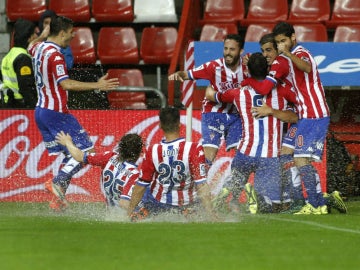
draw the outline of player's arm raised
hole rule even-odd
[[[84,156],[85,154],[80,149],[75,146],[72,140],[72,137],[68,134],[66,134],[62,131],[56,135],[56,142],[66,147],[74,159],[79,162],[83,162]]]

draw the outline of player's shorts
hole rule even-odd
[[[148,187],[145,192],[141,201],[139,204],[140,207],[144,207],[148,210],[150,215],[156,215],[164,213],[182,214],[190,209],[192,209],[199,206],[199,202],[197,201],[192,203],[188,205],[180,206],[178,206],[162,203],[156,200],[152,195],[149,187]]]
[[[55,136],[61,131],[70,134],[74,143],[79,149],[83,150],[87,150],[93,148],[93,144],[88,134],[79,123],[75,117],[71,114],[67,113],[62,113],[55,111],[38,107],[35,107],[35,120],[39,130],[43,138],[44,144],[50,155],[54,155],[63,152],[67,155],[69,154],[68,150],[63,145],[57,144],[55,140]]]
[[[294,157],[305,157],[314,159],[316,161],[321,161],[322,156],[328,128],[330,121],[330,117],[323,117],[325,118],[307,119],[300,119],[297,123],[296,141],[295,146],[294,153]]]
[[[282,141],[282,145],[292,149],[296,148],[295,147],[295,143],[297,128],[297,123],[292,123],[289,127],[286,134],[284,136]]]
[[[226,150],[237,147],[237,146],[242,134],[242,123],[240,118],[238,114],[230,114],[214,112],[210,112],[208,113],[203,113],[202,116],[201,127],[202,125],[202,137],[203,139],[202,144],[206,147],[219,148],[221,142],[221,138],[224,137],[226,144]]]
[[[241,181],[243,186],[247,182],[251,173],[255,173],[254,178],[254,188],[257,194],[264,198],[269,200],[274,203],[280,203],[282,195],[281,185],[280,164],[279,158],[275,157],[276,158],[253,157],[245,155],[239,151],[237,151],[231,165],[231,170],[233,177],[233,181]]]

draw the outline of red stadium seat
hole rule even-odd
[[[286,21],[288,17],[288,0],[251,0],[249,6],[247,15],[245,19],[241,21],[242,26],[247,26],[250,24],[252,24],[275,23],[279,21]]]
[[[67,17],[71,19],[75,22],[89,22],[90,18],[91,18],[90,11],[89,0],[68,0],[64,1],[54,0],[50,0],[49,3],[49,9],[55,11],[57,15],[63,16]]]
[[[360,24],[360,1],[358,0],[335,0],[332,13],[331,18],[327,23],[328,28],[335,28],[339,25],[341,25]]]
[[[139,53],[137,41],[135,32],[132,27],[102,27],[99,32],[98,40],[97,45],[97,55],[100,60],[101,64],[139,64]]]
[[[74,57],[74,63],[77,64],[95,64],[96,60],[96,56],[93,37],[91,29],[88,27],[75,27],[74,29],[75,35],[70,44]]]
[[[317,23],[319,24],[312,24],[294,25],[295,32],[297,41],[300,42],[327,42],[328,40],[327,28],[323,24]]]
[[[175,46],[177,38],[177,29],[173,27],[145,27],[143,30],[141,40],[140,53],[141,57],[145,64],[169,64],[174,51]]]
[[[335,42],[360,42],[360,25],[341,25],[336,28],[333,40]]]
[[[273,28],[275,24],[250,24],[247,28],[245,36],[245,41],[248,42],[259,42],[262,36],[266,34],[271,33]]]
[[[115,109],[147,109],[146,102],[146,97],[145,92],[127,92],[113,91],[108,93],[108,99],[110,106],[110,108]],[[144,85],[143,76],[140,70],[136,69],[110,69],[106,72],[108,72],[110,78],[118,78],[121,86],[136,86],[143,87]]]
[[[8,18],[9,21],[15,21],[19,18],[27,19],[35,22],[39,21],[41,15],[47,8],[46,0],[7,0],[6,3],[6,14]]]
[[[97,22],[132,22],[134,19],[134,15],[133,8],[131,0],[92,0],[92,12],[93,16]]]
[[[203,18],[203,23],[228,23],[230,22],[237,23],[243,19],[245,13],[244,0],[207,0],[206,3]]]
[[[315,23],[322,23],[328,21],[330,18],[330,0],[293,0],[291,4],[290,12],[289,13],[289,17],[287,21],[292,24]]]
[[[227,24],[205,24],[202,28],[200,36],[200,41],[223,41],[226,35],[229,34],[238,34],[238,28],[236,24],[232,24],[231,23]]]

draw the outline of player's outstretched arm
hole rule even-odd
[[[168,76],[168,80],[173,80],[183,82],[185,80],[189,80],[189,79],[188,75],[186,71],[178,71]]]
[[[257,119],[271,115],[275,117],[284,122],[291,123],[295,123],[299,120],[297,114],[292,111],[288,110],[280,110],[274,109],[266,104],[265,102],[262,106],[258,107],[252,107],[251,111],[254,117]]]
[[[56,142],[66,147],[68,147],[67,148],[74,159],[79,162],[83,162],[84,154],[80,149],[75,146],[70,135],[68,134],[66,134],[62,131],[56,135]]]
[[[107,74],[102,77],[96,82],[83,82],[75,80],[69,79],[64,80],[60,82],[61,87],[64,89],[72,91],[78,91],[99,90],[104,91],[113,90],[119,86],[119,82],[117,78],[113,78],[109,79]]]
[[[219,221],[219,219],[215,211],[211,202],[211,197],[210,188],[208,184],[206,183],[202,183],[197,185],[197,192],[200,199],[202,205],[208,218],[212,221]]]
[[[131,197],[130,202],[128,209],[128,216],[132,216],[131,215],[135,209],[136,206],[138,205],[142,198],[146,190],[146,187],[135,184],[133,190]]]

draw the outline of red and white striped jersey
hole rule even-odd
[[[118,205],[117,201],[118,202],[120,198],[123,199],[130,200],[132,194],[132,190],[135,183],[139,176],[139,171],[137,165],[124,161],[119,161],[118,154],[113,153],[108,151],[103,153],[91,153],[87,155],[85,162],[91,165],[98,166],[102,168],[102,175],[101,179],[106,198],[109,204],[114,206]]]
[[[231,102],[236,105],[243,123],[243,132],[238,145],[238,150],[243,154],[254,157],[262,157],[266,158],[271,157],[278,157],[280,152],[283,129],[283,122],[278,119],[278,118],[271,116],[264,117],[260,119],[256,119],[251,112],[251,107],[261,106],[265,101],[266,104],[274,109],[281,110],[286,110],[288,103],[285,96],[288,91],[290,86],[286,84],[278,85],[278,89],[274,88],[268,95],[264,96],[260,95],[250,86],[246,86],[241,88],[230,90],[220,95],[217,93],[217,99],[226,102]]]
[[[56,44],[51,42],[38,42],[28,48],[29,52],[32,56],[35,77],[38,96],[37,106],[55,111],[67,113],[68,111],[67,105],[68,95],[67,91],[61,87],[59,83],[63,80],[69,78],[63,54],[60,51],[61,48]]]
[[[297,94],[299,117],[302,118],[320,118],[329,116],[330,112],[326,101],[324,88],[320,80],[320,78],[316,63],[309,51],[300,45],[298,45],[290,52],[303,60],[311,64],[312,68],[311,72],[307,73],[297,68],[290,59],[284,56],[280,56],[272,63],[269,74],[280,80],[287,78],[292,84]]]
[[[152,145],[146,152],[145,157],[141,165],[140,172],[140,178],[137,182],[137,185],[146,186],[150,185],[150,191],[153,197],[159,202],[175,206],[183,206],[193,202],[196,196],[195,185],[206,182],[205,158],[202,145],[194,142],[186,142],[184,138],[180,138],[170,142],[161,141],[161,143]]]
[[[239,88],[242,80],[247,77],[246,72],[246,66],[242,63],[240,57],[240,63],[236,71],[234,72],[225,65],[224,57],[216,60],[210,61],[200,66],[195,68],[188,71],[188,76],[191,80],[204,79],[208,80],[213,88],[221,93],[222,93],[230,89]],[[231,113],[237,113],[236,110],[232,104],[222,103],[218,103],[212,102],[204,98],[203,102],[202,111],[204,113],[210,112]]]

